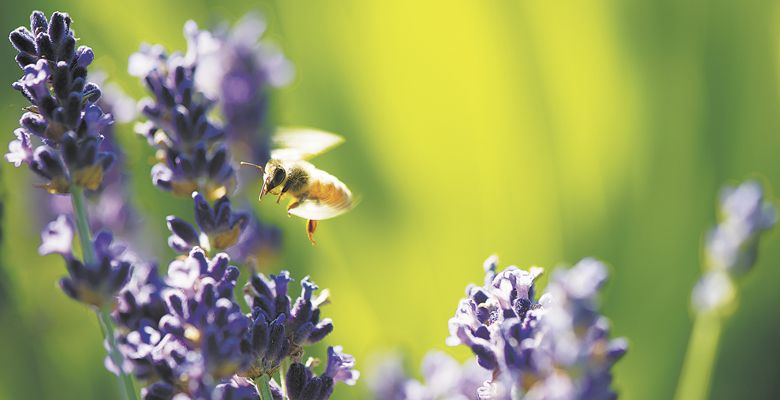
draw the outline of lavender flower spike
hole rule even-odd
[[[10,143],[6,159],[17,167],[24,163],[45,182],[41,186],[51,193],[68,193],[72,184],[93,190],[100,186],[104,172],[112,165],[114,157],[111,153],[98,151],[102,131],[113,122],[112,117],[104,113],[96,103],[102,94],[96,84],[87,81],[87,68],[95,57],[90,47],[81,46],[76,49],[76,37],[70,28],[72,21],[66,13],[54,12],[49,22],[39,10],[31,14],[31,26],[18,28],[9,34],[9,40],[17,51],[16,60],[23,71],[23,76],[13,85],[31,104],[20,120],[21,127],[15,131],[16,139]]]
[[[736,187],[726,187],[720,194],[720,216],[718,225],[710,231],[705,241],[706,271],[693,290],[692,301],[694,308],[700,312],[718,309],[732,302],[736,296],[736,289],[733,280],[751,270],[757,259],[759,240],[762,234],[776,223],[777,217],[775,208],[765,200],[763,190],[760,184],[754,181],[748,181]]]
[[[545,294],[536,301],[534,281],[542,271],[533,267],[529,273],[514,266],[497,273],[497,258],[491,257],[485,263],[485,285],[480,287],[472,285],[467,288],[467,298],[461,301],[455,316],[450,321],[450,337],[447,341],[449,345],[464,344],[471,348],[479,365],[490,373],[491,379],[478,389],[480,398],[500,400],[522,397],[529,399],[592,399],[613,398],[614,394],[611,390],[611,367],[626,351],[625,339],[609,339],[608,321],[598,313],[596,294],[607,278],[606,267],[596,260],[584,259],[569,270],[554,272]]]
[[[736,187],[727,187],[721,192],[720,207],[720,222],[709,234],[706,241],[707,262],[710,269],[717,270],[726,270],[735,275],[744,274],[755,264],[757,254],[758,240],[761,234],[773,226],[777,219],[776,211],[773,206],[765,201],[762,187],[758,182],[748,181]]]
[[[180,196],[190,196],[195,190],[200,192],[210,199],[218,199],[232,192],[237,184],[226,146],[220,141],[224,136],[223,130],[210,119],[208,114],[214,105],[213,101],[203,96],[194,85],[194,75],[197,64],[196,59],[176,53],[169,56],[160,46],[144,46],[130,57],[129,72],[143,80],[153,97],[142,101],[139,105],[143,114],[149,121],[137,126],[138,133],[146,137],[150,144],[157,149],[158,163],[152,169],[153,182],[158,187]],[[185,27],[185,35],[189,36],[198,28],[189,21]],[[189,46],[198,46],[191,39]],[[197,51],[190,48],[189,53]]]

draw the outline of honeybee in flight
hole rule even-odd
[[[291,199],[287,207],[288,216],[294,215],[307,220],[307,235],[312,244],[316,244],[313,235],[320,221],[338,216],[352,209],[355,204],[351,191],[336,177],[315,167],[307,160],[340,144],[344,141],[342,137],[332,133],[306,128],[281,128],[272,136],[272,144],[274,148],[271,152],[271,159],[263,166],[245,162],[240,164],[256,167],[263,172],[263,179],[258,200],[261,201],[264,195],[269,194],[277,196],[277,204],[285,196]]]

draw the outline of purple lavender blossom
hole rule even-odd
[[[65,260],[69,276],[62,278],[59,284],[65,294],[78,301],[100,308],[114,305],[115,298],[128,279],[135,261],[132,255],[126,253],[124,246],[113,242],[112,234],[100,231],[89,245],[93,247],[96,260],[94,264],[86,264],[80,260],[76,259],[72,252],[73,228],[66,216],[62,215],[50,223],[42,233],[42,243],[38,251],[43,255],[56,253],[61,255]]]
[[[204,251],[195,247],[186,259],[177,259],[170,264],[167,275],[163,278],[158,275],[154,266],[144,265],[122,291],[114,318],[120,327],[119,346],[125,360],[121,368],[148,383],[142,392],[145,399],[189,398],[194,399],[258,399],[257,390],[250,380],[277,372],[283,360],[289,357],[294,364],[285,374],[299,379],[300,389],[288,382],[288,400],[311,399],[316,397],[295,397],[294,393],[315,393],[317,398],[327,399],[332,393],[334,381],[342,381],[351,386],[360,374],[353,370],[355,359],[337,347],[329,347],[326,368],[321,376],[315,377],[309,368],[299,364],[305,346],[319,341],[334,329],[330,319],[321,320],[319,307],[327,301],[327,290],[315,297],[317,287],[306,278],[301,281],[302,292],[292,305],[287,290],[291,279],[286,271],[268,279],[260,274],[255,274],[245,288],[247,302],[252,309],[252,314],[244,315],[232,296],[239,270],[230,266],[228,256],[222,252],[210,260]]]
[[[150,263],[137,263],[129,280],[120,293],[118,299],[117,306],[114,311],[113,317],[117,324],[127,330],[134,331],[142,331],[141,327],[144,323],[157,322],[167,313],[163,294],[168,286],[159,274],[157,265]]]
[[[39,10],[31,14],[31,28],[20,27],[10,33],[9,38],[17,52],[16,59],[24,74],[13,86],[31,103],[20,120],[21,127],[15,131],[16,139],[10,143],[6,159],[18,167],[23,163],[45,181],[41,186],[51,193],[68,193],[72,184],[93,190],[98,188],[102,182],[104,173],[113,164],[113,154],[99,150],[103,130],[112,123],[112,117],[104,113],[96,103],[102,93],[97,85],[87,81],[87,68],[95,57],[90,47],[81,46],[76,48],[76,39],[70,27],[72,20],[66,13],[54,12],[49,22]]]
[[[279,366],[282,360],[289,357],[294,361],[300,361],[304,347],[320,341],[333,330],[333,322],[328,318],[320,320],[320,306],[328,302],[329,291],[323,290],[316,298],[313,293],[319,288],[306,277],[301,281],[302,292],[292,305],[288,291],[288,286],[292,279],[287,271],[283,271],[278,275],[271,275],[269,279],[260,273],[254,274],[244,288],[246,302],[252,308],[251,351],[254,360],[245,374],[253,378],[266,374],[271,375]]]
[[[177,393],[195,399],[212,399],[217,386],[248,365],[249,359],[244,349],[250,322],[233,298],[233,292],[239,272],[237,268],[229,265],[229,258],[224,254],[218,254],[210,260],[200,248],[194,248],[186,259],[175,260],[170,264],[167,276],[163,279],[150,275],[128,286],[122,297],[122,303],[115,317],[124,331],[118,340],[126,363],[123,368],[151,384],[144,390],[145,398],[170,398]],[[162,304],[148,294],[162,293]],[[134,311],[147,318],[129,315]],[[162,315],[157,308],[161,304],[164,308]],[[148,309],[142,305],[152,305]]]
[[[354,385],[357,381],[360,375],[359,371],[353,370],[355,363],[355,358],[351,355],[343,353],[343,349],[342,346],[332,346],[327,349],[327,366],[324,375],[332,377],[336,381],[341,381],[348,385]]]
[[[246,213],[233,212],[230,200],[225,196],[216,201],[212,207],[202,195],[196,192],[192,194],[195,206],[195,219],[199,230],[180,218],[173,216],[166,217],[168,228],[172,233],[168,240],[168,244],[173,250],[184,253],[194,247],[199,246],[209,251],[214,250],[224,250],[236,244],[242,232],[248,223],[249,217]]]
[[[736,187],[727,187],[721,192],[720,207],[720,213],[721,217],[719,223],[709,234],[706,241],[707,260],[709,268],[714,269],[726,270],[735,275],[742,274],[750,270],[755,263],[758,249],[758,240],[762,232],[766,231],[775,224],[777,217],[774,207],[765,201],[762,187],[758,182],[748,181]]]
[[[466,288],[467,297],[461,301],[455,315],[449,322],[450,337],[446,340],[449,346],[464,344],[471,348],[477,357],[478,363],[485,369],[498,371],[502,349],[494,344],[500,341],[503,327],[510,323],[525,321],[528,311],[535,307],[534,294],[534,280],[543,273],[541,268],[531,268],[530,272],[511,266],[500,273],[496,273],[497,259],[495,256],[487,259],[484,265],[485,273],[485,286],[481,287],[471,285]]]
[[[709,232],[705,242],[706,261],[705,265],[706,271],[693,290],[692,301],[695,310],[702,312],[715,310],[730,304],[736,296],[734,279],[750,271],[757,261],[759,239],[763,233],[773,227],[777,219],[776,211],[773,205],[765,200],[763,189],[757,181],[748,181],[736,187],[727,187],[722,190],[720,198],[720,216],[718,225]]]
[[[608,320],[598,313],[596,297],[607,276],[606,266],[592,259],[584,259],[570,269],[555,271],[544,295],[536,302],[534,282],[542,270],[534,267],[528,272],[510,266],[497,274],[497,258],[491,257],[485,263],[485,286],[468,286],[466,299],[462,300],[454,318],[450,320],[450,336],[447,341],[450,345],[465,344],[471,348],[479,365],[490,372],[491,378],[478,389],[479,399],[510,399],[519,396],[530,399],[607,399],[617,397],[611,389],[611,366],[625,354],[627,346],[624,339],[609,339]]]
[[[143,80],[153,97],[140,102],[141,112],[149,120],[136,128],[157,150],[158,163],[152,169],[153,182],[158,187],[180,196],[189,196],[196,190],[213,200],[222,197],[232,192],[236,187],[235,171],[231,165],[227,147],[220,141],[224,136],[224,130],[209,119],[208,114],[214,105],[213,101],[202,95],[194,85],[194,76],[197,65],[196,57],[198,44],[193,37],[198,31],[194,22],[190,21],[185,26],[185,35],[188,39],[188,57],[175,53],[169,56],[160,46],[142,46],[141,50],[130,57],[129,72]]]

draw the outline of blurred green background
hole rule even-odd
[[[778,61],[780,51],[780,5],[771,1],[607,1],[320,1],[96,1],[2,2],[0,31],[7,32],[27,22],[31,9],[69,11],[78,37],[98,54],[95,65],[137,99],[144,95],[141,85],[126,73],[126,59],[143,41],[183,50],[182,23],[191,18],[206,28],[223,19],[234,21],[251,9],[261,11],[269,21],[270,35],[297,67],[295,83],[275,93],[273,116],[279,123],[315,126],[345,135],[346,144],[319,159],[317,165],[342,178],[363,200],[349,215],[321,224],[316,248],[307,243],[302,220],[285,218],[280,207],[263,203],[262,214],[284,229],[284,249],[271,269],[290,268],[297,278],[309,273],[317,283],[332,290],[333,302],[324,312],[335,320],[336,330],[327,340],[358,356],[358,369],[369,370],[376,353],[402,350],[415,371],[428,348],[446,348],[447,324],[468,282],[481,282],[481,261],[496,252],[504,265],[553,267],[593,255],[611,264],[611,280],[603,296],[604,313],[612,320],[614,334],[628,337],[632,348],[615,369],[615,385],[624,399],[664,399],[673,395],[690,329],[689,294],[699,271],[701,234],[714,223],[716,199],[720,184],[753,177],[780,188]],[[94,315],[80,304],[68,300],[55,285],[65,268],[56,256],[38,257],[40,222],[33,203],[32,173],[1,163],[4,215],[0,267],[0,399],[107,399],[116,382],[102,367],[103,352]],[[740,309],[726,325],[712,388],[712,399],[767,398],[780,394],[780,321],[778,317],[780,236],[774,231],[762,245],[759,265],[743,282]],[[134,193],[158,259],[166,263],[164,216],[173,213],[191,218],[190,202],[153,189],[149,175],[151,149],[126,126],[119,127],[119,137],[131,155]],[[20,76],[10,44],[0,45],[0,126],[3,154],[25,102],[9,85]],[[336,399],[370,398],[363,385],[337,388]],[[450,349],[459,359],[468,356],[462,349]]]

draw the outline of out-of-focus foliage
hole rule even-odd
[[[284,250],[270,269],[290,268],[297,277],[310,273],[334,294],[328,313],[338,324],[331,341],[344,344],[357,358],[357,369],[369,370],[373,352],[404,351],[415,366],[430,348],[446,348],[447,324],[467,283],[480,279],[476,266],[495,251],[507,262],[548,267],[593,255],[612,264],[602,311],[613,321],[613,333],[630,339],[631,352],[615,367],[615,388],[627,399],[670,398],[676,384],[690,327],[689,295],[700,269],[702,235],[715,221],[714,208],[721,183],[752,177],[765,182],[769,193],[780,184],[780,112],[778,72],[780,6],[770,1],[573,1],[569,2],[269,1],[136,1],[131,2],[61,1],[6,2],[0,15],[1,32],[26,24],[31,9],[68,11],[77,23],[77,34],[95,48],[95,65],[136,98],[144,93],[140,84],[126,73],[126,59],[144,41],[183,50],[182,25],[189,18],[206,27],[225,18],[234,22],[248,10],[260,10],[269,21],[270,34],[296,66],[295,83],[275,94],[272,115],[278,123],[315,126],[345,135],[347,143],[318,159],[316,164],[340,177],[363,199],[357,210],[319,226],[317,247],[307,244],[302,220],[285,218],[282,206],[263,202],[260,213],[284,229]],[[35,197],[30,173],[3,162],[4,240],[0,248],[3,301],[0,305],[0,399],[40,398],[101,399],[114,390],[114,381],[102,366],[103,351],[93,314],[65,297],[55,286],[64,269],[59,257],[38,257],[40,221],[31,203]],[[713,398],[761,398],[780,391],[777,306],[780,254],[777,233],[768,234],[754,272],[744,280],[739,311],[726,325],[712,390]],[[149,254],[166,261],[174,255],[164,247],[166,214],[191,217],[191,202],[155,190],[149,177],[153,154],[127,125],[117,131],[132,170],[133,198],[148,230]],[[0,130],[4,147],[17,123],[23,101],[9,86],[19,75],[10,44],[0,45]],[[337,399],[367,398],[361,383],[357,388],[338,388]],[[461,360],[467,352],[448,349]]]

